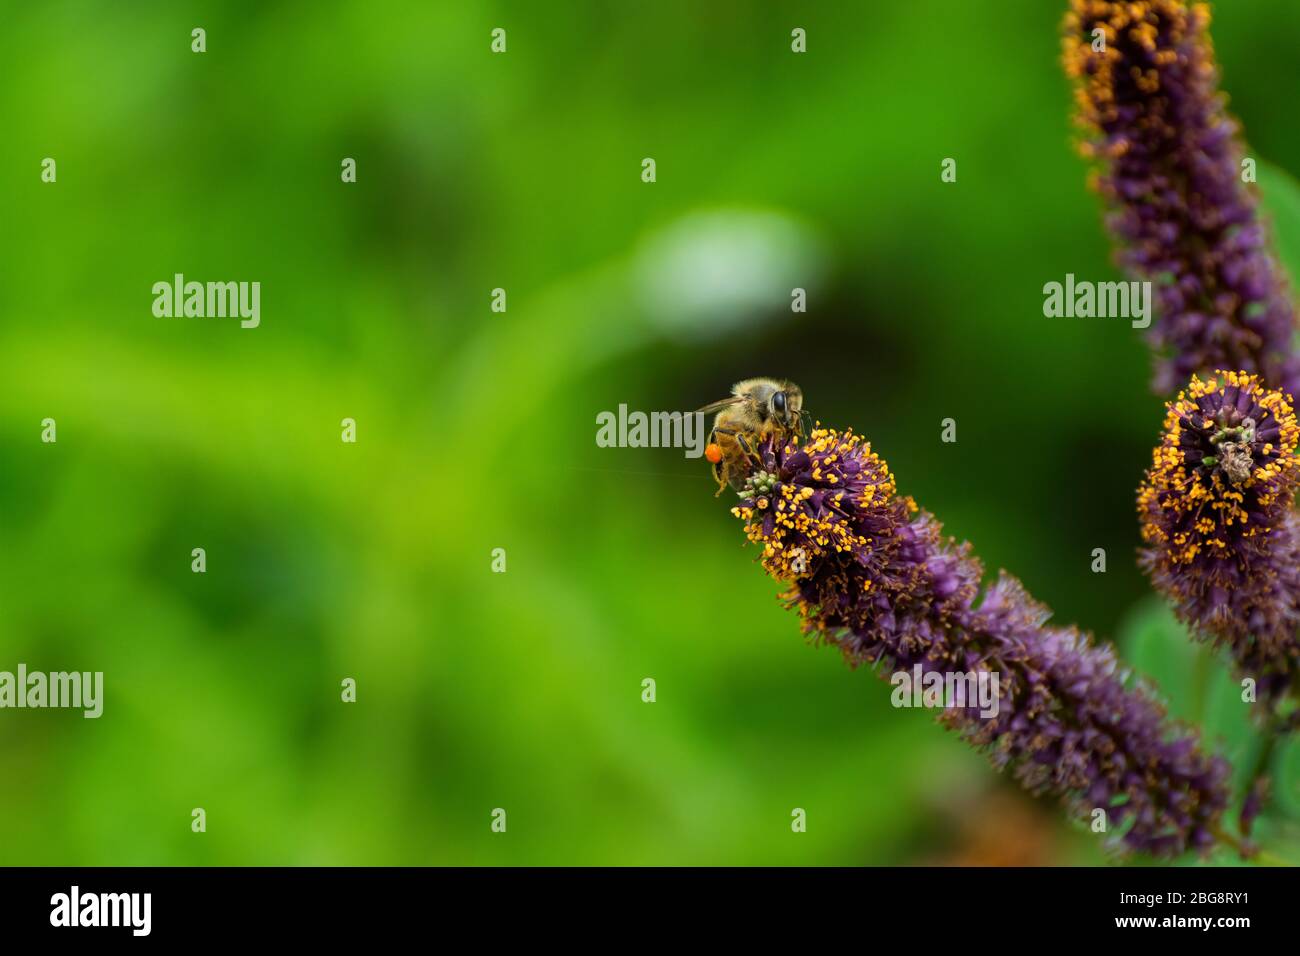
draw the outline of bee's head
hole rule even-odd
[[[798,387],[788,383],[784,388],[773,393],[769,399],[769,411],[774,420],[787,428],[795,428],[799,422],[802,410],[803,400],[802,392]]]

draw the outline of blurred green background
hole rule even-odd
[[[888,684],[805,645],[700,461],[673,450],[596,448],[595,415],[605,409],[693,409],[756,373],[797,380],[818,419],[864,432],[895,469],[901,487],[1068,621],[1114,639],[1236,758],[1254,745],[1236,713],[1214,716],[1227,680],[1172,628],[1135,568],[1134,493],[1161,420],[1142,336],[1121,320],[1044,319],[1041,286],[1064,277],[1115,278],[1098,202],[1071,147],[1070,90],[1058,64],[1061,3],[1027,0],[775,5],[760,3],[25,3],[3,0],[0,42],[0,669],[103,670],[106,710],[97,722],[68,711],[0,711],[0,862],[31,864],[621,864],[1092,863],[1106,860],[1094,836],[1012,786],[923,712],[891,709]],[[1213,30],[1226,81],[1255,153],[1297,171],[1300,10],[1292,0],[1258,0],[1219,7]],[[155,319],[150,286],[180,272],[192,279],[261,281],[262,327],[243,331],[234,319]],[[808,313],[790,313],[792,287],[808,288]],[[43,418],[58,420],[58,444],[39,442]],[[507,29],[508,53],[489,52],[492,28]],[[808,53],[790,53],[791,28],[807,30]],[[341,158],[356,158],[358,182],[340,183]],[[958,160],[958,183],[939,182],[944,157]],[[207,574],[190,573],[193,547],[207,549]],[[191,28],[207,29],[207,53],[190,52]],[[340,703],[342,678],[357,679],[358,702]],[[208,832],[191,833],[191,808],[206,808]],[[357,420],[357,444],[339,441],[343,417]],[[39,180],[45,156],[58,160],[57,184]],[[1108,573],[1089,572],[1095,547],[1107,549]],[[939,441],[945,417],[957,419],[958,443]],[[495,807],[507,809],[508,833],[489,831]],[[791,833],[792,808],[807,810],[807,833]],[[507,313],[489,311],[495,287],[507,289]],[[657,160],[657,183],[641,182],[642,158]],[[507,573],[490,572],[496,547],[507,549]],[[644,677],[657,680],[657,702],[641,702]]]

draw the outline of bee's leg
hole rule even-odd
[[[743,434],[737,433],[735,437],[738,445],[746,455],[756,465],[761,464],[761,460],[757,453],[750,444],[748,440]]]
[[[723,462],[712,463],[712,468],[715,479],[718,484],[718,489],[715,493],[715,498],[720,496],[724,490],[728,487],[729,483],[726,477]]]
[[[742,473],[739,469],[735,469],[733,474],[726,475],[721,468],[715,473],[720,483],[725,482],[738,492],[743,489],[746,477],[762,464],[761,459],[742,432],[735,430],[723,428],[715,428],[714,435],[725,435],[735,442],[737,446],[749,461],[749,468]]]
[[[727,487],[729,483],[725,473],[725,457],[716,462],[710,463],[714,477],[718,484],[718,489],[715,493],[715,498],[720,496]],[[718,431],[715,427],[710,433],[707,444],[714,445],[718,445]]]
[[[724,431],[723,433],[728,434],[732,436],[741,450],[751,462],[752,466],[756,467],[761,466],[762,462],[761,458],[743,433],[735,431]]]

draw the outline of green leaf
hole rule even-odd
[[[1274,784],[1273,798],[1276,808],[1294,818],[1300,818],[1300,746],[1293,734],[1292,738],[1281,744],[1275,761],[1276,773]]]
[[[1189,721],[1199,721],[1202,715],[1197,691],[1198,679],[1197,656],[1187,634],[1160,600],[1149,599],[1138,605],[1121,627],[1119,641],[1125,663],[1141,677],[1153,683],[1161,696],[1168,704],[1173,715]]]
[[[1261,195],[1262,207],[1270,226],[1280,260],[1289,273],[1292,289],[1300,289],[1300,184],[1291,174],[1274,165],[1260,161],[1257,168],[1258,182]]]

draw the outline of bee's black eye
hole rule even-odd
[[[787,400],[785,392],[776,392],[772,398],[772,404],[775,412],[782,416],[786,415],[787,407]]]

